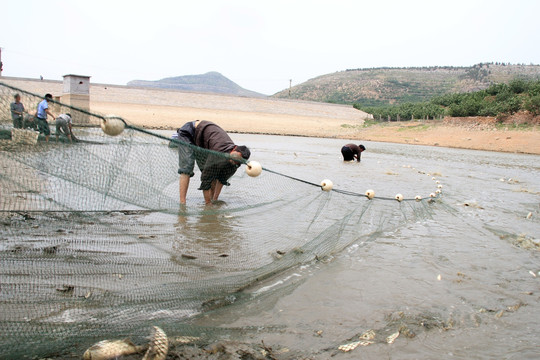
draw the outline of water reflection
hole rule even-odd
[[[178,220],[175,226],[177,232],[174,241],[173,248],[181,254],[188,254],[198,257],[202,256],[221,257],[228,257],[232,252],[240,250],[244,241],[244,237],[240,231],[241,225],[241,217],[233,215],[230,211],[226,210],[226,203],[220,203],[206,208],[199,213],[193,213],[183,210],[179,211]]]

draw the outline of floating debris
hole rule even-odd
[[[197,257],[192,255],[185,254],[181,254],[181,257],[185,259],[197,259]]]
[[[512,306],[508,306],[507,309],[508,312],[513,312],[517,311],[520,307],[524,306],[526,304],[524,304],[520,302],[518,303],[517,304]]]
[[[533,214],[531,213],[533,212],[529,212],[526,217],[527,219],[531,219]]]
[[[367,346],[374,343],[373,341],[356,341],[350,343],[339,346],[338,349],[344,352],[348,352],[353,350],[357,348],[359,346]]]
[[[154,334],[150,342],[149,347],[142,360],[165,360],[168,352],[169,346],[169,342],[167,336],[164,331],[160,328],[154,325]]]
[[[321,337],[322,337],[323,331],[324,330],[317,330],[314,335],[314,336]]]
[[[58,251],[58,247],[56,244],[55,246],[51,246],[43,248],[43,252],[46,254],[54,254]]]
[[[399,330],[399,333],[402,334],[408,338],[413,338],[417,335],[414,332],[405,325],[402,325]]]
[[[374,330],[372,329],[369,330],[362,334],[359,338],[363,340],[372,340],[374,339],[376,334]]]
[[[479,204],[473,201],[471,201],[463,203],[463,206],[475,208],[480,209],[485,209],[482,206],[478,205]]]
[[[74,289],[74,286],[72,285],[67,285],[63,284],[61,288],[56,288],[56,291],[66,293],[72,293]]]
[[[114,359],[122,356],[134,354],[142,352],[145,348],[141,346],[137,346],[130,341],[131,340],[104,340],[97,343],[88,348],[83,355],[83,360],[105,360]]]
[[[390,344],[394,343],[395,340],[399,337],[400,333],[399,331],[387,337],[386,340],[387,343]]]
[[[442,280],[442,277],[440,273],[437,277],[437,280],[440,281]]]

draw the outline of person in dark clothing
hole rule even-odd
[[[196,120],[185,124],[178,130],[178,140],[196,147],[179,144],[179,171],[180,177],[179,181],[180,203],[185,205],[190,179],[193,175],[195,160],[201,172],[201,186],[198,190],[202,190],[206,204],[217,201],[223,186],[230,185],[227,180],[234,174],[241,163],[241,159],[250,159],[250,150],[245,146],[237,146],[223,129],[213,122]],[[195,147],[214,151],[215,153],[200,150]],[[227,155],[217,154],[222,153]]]
[[[345,161],[351,161],[355,159],[355,157],[359,163],[361,160],[361,154],[365,149],[366,148],[362,145],[350,144],[346,144],[346,145],[342,147],[341,152]]]

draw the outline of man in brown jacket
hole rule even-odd
[[[242,162],[250,158],[250,150],[245,146],[237,146],[223,129],[213,122],[196,120],[185,124],[178,130],[179,150],[179,171],[180,177],[179,181],[180,203],[185,205],[190,179],[194,174],[193,169],[196,161],[201,173],[201,185],[199,189],[202,190],[206,204],[217,201],[223,186],[229,185],[228,180],[236,171]],[[203,151],[199,148],[211,150],[215,153]]]

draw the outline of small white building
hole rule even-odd
[[[90,85],[90,76],[78,75],[72,74],[68,74],[63,76],[64,80],[63,81],[63,94],[88,95],[89,97]]]

